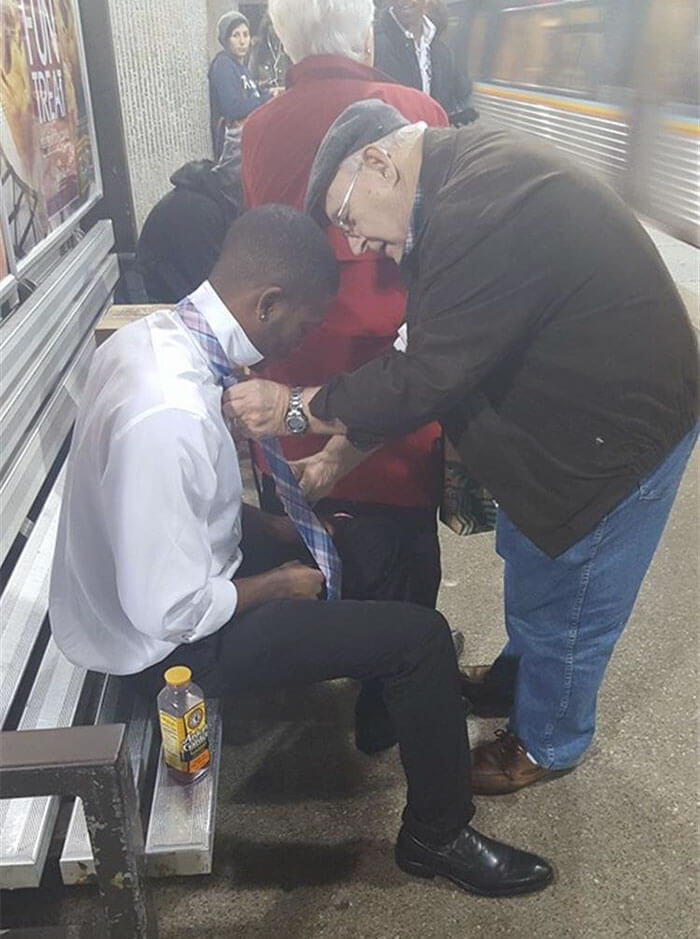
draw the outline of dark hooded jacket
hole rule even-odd
[[[240,212],[232,192],[232,187],[226,175],[216,170],[216,164],[208,160],[188,162],[175,172],[170,180],[174,188],[161,199],[150,212],[144,224],[137,247],[138,266],[144,280],[146,291],[151,302],[175,303],[192,291],[207,278],[218,257],[228,227]]]

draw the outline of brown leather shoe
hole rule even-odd
[[[574,768],[562,770],[549,770],[534,763],[529,759],[522,743],[512,732],[497,729],[495,740],[478,745],[471,752],[471,776],[473,793],[479,795],[495,795],[512,793],[526,786],[560,776],[569,772]]]

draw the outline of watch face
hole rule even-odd
[[[303,413],[292,413],[287,416],[286,421],[288,429],[292,434],[299,434],[304,433],[308,425],[307,419]]]

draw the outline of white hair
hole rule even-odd
[[[269,0],[268,7],[273,26],[291,60],[295,63],[309,56],[335,54],[363,62],[367,56],[367,45],[371,38],[374,10],[373,0]]]
[[[427,128],[427,123],[420,121],[402,126],[376,141],[371,145],[383,150],[389,156],[394,157],[396,151],[411,147],[419,134],[423,133]],[[338,168],[351,172],[356,170],[363,161],[364,146],[343,160]]]

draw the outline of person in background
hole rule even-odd
[[[50,587],[50,623],[55,642],[70,661],[101,672],[128,676],[147,693],[162,683],[163,670],[176,663],[191,667],[206,695],[265,691],[290,682],[306,684],[339,678],[382,679],[398,736],[408,793],[396,848],[396,862],[406,873],[424,878],[443,877],[465,890],[497,897],[526,893],[546,887],[554,877],[546,860],[482,835],[470,823],[475,810],[470,797],[468,740],[460,697],[458,669],[447,623],[438,612],[409,604],[318,601],[324,575],[296,561],[282,565],[272,560],[278,539],[271,532],[270,549],[255,557],[246,537],[251,517],[261,524],[260,514],[242,505],[242,484],[235,444],[221,411],[222,385],[240,369],[289,350],[323,315],[338,286],[337,265],[324,235],[310,218],[289,207],[270,205],[244,214],[231,228],[212,276],[174,310],[161,310],[116,332],[94,355],[73,433]]]
[[[212,139],[215,156],[219,156],[223,146],[225,129],[246,119],[250,113],[270,99],[272,92],[261,91],[247,68],[247,63],[251,45],[251,37],[249,21],[243,14],[235,11],[223,15],[217,24],[218,40],[223,48],[212,61],[209,71],[210,109]]]
[[[348,104],[369,97],[382,98],[415,120],[443,126],[448,122],[441,106],[420,92],[389,81],[372,68],[372,0],[310,0],[301,5],[295,0],[271,0],[269,9],[274,27],[294,64],[287,73],[287,93],[250,117],[244,128],[242,143],[242,178],[246,205],[253,207],[277,201],[301,208],[313,158],[328,128]],[[431,424],[382,448],[354,473],[347,476],[317,508],[328,516],[342,513],[373,527],[373,536],[381,526],[388,542],[397,539],[405,573],[404,584],[397,585],[393,597],[434,607],[441,577],[436,515],[442,475],[439,425]],[[267,367],[267,376],[294,386],[325,381],[338,374],[352,370],[389,349],[404,315],[405,295],[397,269],[388,260],[371,253],[355,259],[342,235],[329,229],[330,242],[340,266],[341,288],[326,318],[291,355]],[[378,689],[366,686],[358,698],[357,713],[374,714],[355,725],[377,731],[355,742],[363,752],[376,752],[390,745],[395,738],[387,724]],[[282,441],[286,455],[294,460],[322,448],[324,438],[307,436]],[[258,464],[263,472],[261,506],[272,511],[276,502],[272,480],[258,454]],[[458,650],[464,640],[457,634]]]
[[[240,127],[227,130],[222,154],[218,164],[206,159],[188,162],[174,173],[170,180],[174,188],[155,205],[145,220],[137,245],[137,263],[150,303],[176,303],[206,279],[218,258],[228,227],[241,212],[242,198],[240,175]]]
[[[265,13],[261,23],[259,34],[253,41],[250,54],[249,69],[261,90],[284,89],[286,80],[286,73],[292,63],[273,27],[269,13]]]
[[[469,104],[471,84],[463,71],[456,65],[452,51],[437,35],[438,29],[427,14],[428,0],[397,0],[378,14],[375,30],[375,65],[400,83],[419,89],[435,98],[446,111],[452,123],[468,123],[476,118],[477,114]]]

